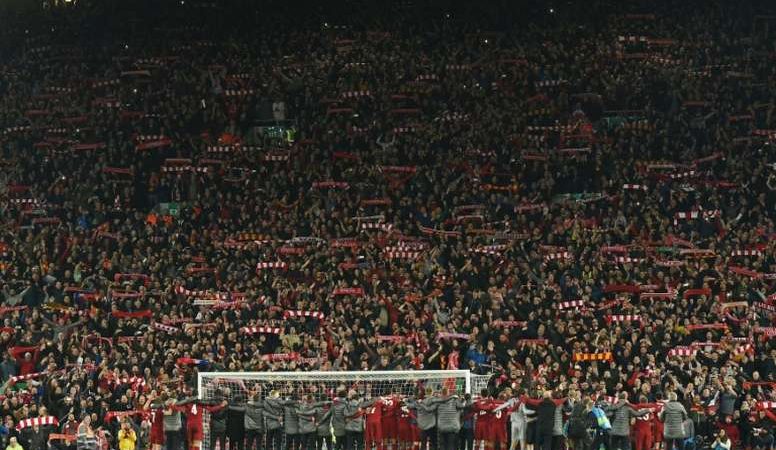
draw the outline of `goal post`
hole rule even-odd
[[[476,398],[482,389],[487,387],[491,375],[478,375],[466,370],[419,370],[415,371],[326,371],[298,372],[199,372],[197,382],[197,394],[200,401],[206,404],[215,404],[225,401],[232,407],[243,407],[250,399],[263,400],[273,394],[278,395],[286,399],[299,400],[303,397],[319,402],[329,401],[344,391],[353,393],[357,398],[373,398],[395,396],[405,399],[413,398],[426,391],[440,392],[444,389],[451,394],[463,395],[470,394]],[[203,416],[203,425],[204,437],[201,449],[212,450],[210,443],[210,414],[206,412]]]

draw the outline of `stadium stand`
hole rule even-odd
[[[439,2],[350,2],[298,11],[293,3],[70,1],[3,5],[0,51],[0,378],[2,385],[0,448],[117,449],[252,448],[416,448],[473,449],[474,440],[488,448],[594,449],[713,448],[773,449],[776,379],[776,44],[772,6],[764,2],[572,2],[446,6]],[[418,386],[417,393],[377,392],[344,384],[330,391],[302,385],[297,391],[248,383],[241,400],[225,391],[205,402],[197,389],[198,372],[459,370],[490,376],[486,391],[463,393],[454,386]]]

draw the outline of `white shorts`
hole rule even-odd
[[[521,423],[511,423],[511,437],[513,442],[515,441],[526,442],[526,425]]]

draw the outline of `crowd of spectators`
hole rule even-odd
[[[117,437],[119,422],[111,412],[140,410],[162,393],[196,394],[196,371],[361,370],[466,369],[490,375],[494,394],[506,387],[611,396],[626,391],[651,403],[673,392],[695,418],[696,429],[712,434],[721,426],[740,443],[752,446],[752,429],[773,428],[766,413],[776,402],[776,251],[776,43],[773,18],[732,2],[695,2],[638,12],[620,5],[592,18],[549,8],[538,22],[493,28],[446,9],[417,12],[412,3],[397,3],[395,12],[369,22],[360,14],[295,18],[269,11],[242,14],[216,4],[185,1],[174,15],[152,20],[141,15],[107,33],[100,8],[84,1],[50,5],[37,27],[21,22],[7,29],[0,72],[0,334],[2,395],[0,449],[17,437],[30,449],[44,448],[51,433],[73,434],[84,416]],[[29,425],[32,417],[55,417],[58,424]],[[138,448],[145,444],[138,426]]]

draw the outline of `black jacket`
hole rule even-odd
[[[245,428],[244,424],[245,420],[245,412],[244,408],[234,408],[230,407],[227,411],[226,416],[226,430],[228,435],[237,438],[244,436]]]
[[[536,427],[538,433],[551,435],[553,433],[556,405],[551,399],[544,399],[538,406],[536,409]]]

